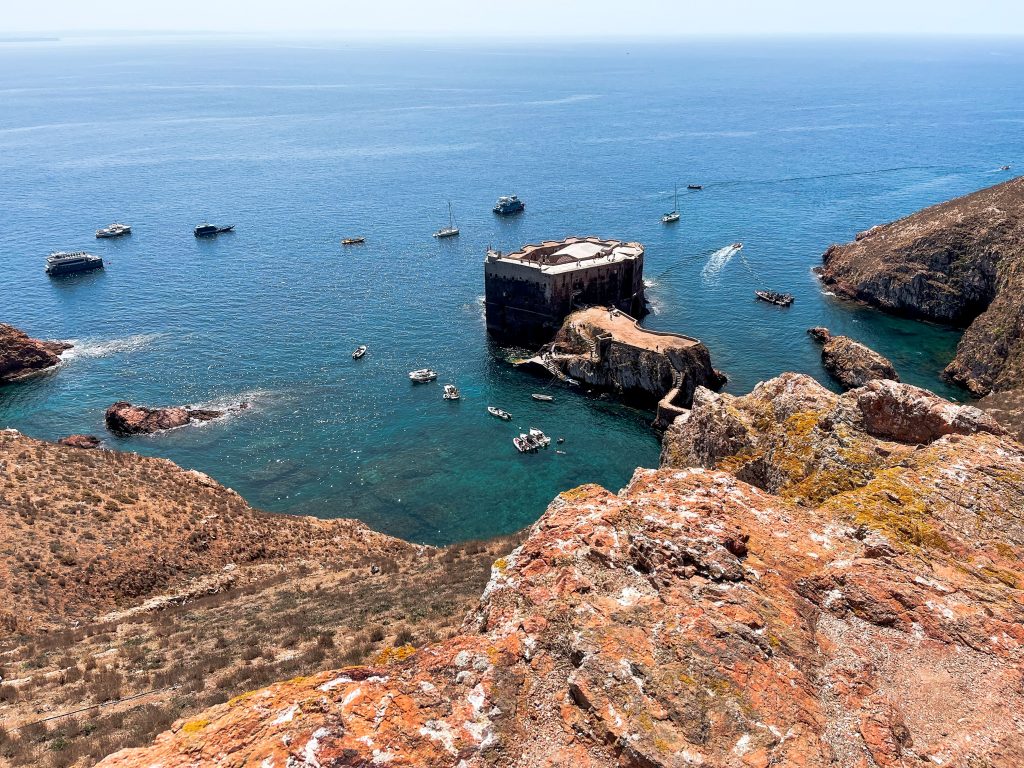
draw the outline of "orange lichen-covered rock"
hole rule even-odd
[[[485,766],[788,767],[945,765],[1006,767],[1024,764],[1024,591],[1017,576],[1024,564],[1024,448],[1001,435],[980,431],[939,435],[924,446],[879,441],[852,420],[843,429],[849,450],[878,444],[899,462],[860,461],[857,481],[812,503],[758,488],[723,470],[684,466],[638,471],[621,494],[586,485],[557,497],[520,547],[496,566],[478,608],[467,617],[460,635],[436,645],[389,654],[386,665],[349,668],[272,686],[178,723],[147,749],[120,751],[100,764],[106,768],[224,766],[276,768],[307,766]],[[819,396],[805,381],[769,382],[778,402],[771,418],[750,421],[735,403],[715,402],[715,411],[750,431],[736,445],[768,448],[789,435],[785,450],[811,467],[807,452],[844,449],[844,442],[819,442],[822,420],[807,416]]]

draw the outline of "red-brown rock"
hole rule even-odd
[[[23,332],[12,326],[0,323],[0,383],[20,380],[40,373],[59,365],[61,361],[60,354],[70,348],[71,344],[55,341],[44,341],[30,338]]]
[[[100,439],[92,435],[75,434],[58,439],[58,444],[73,447],[84,449],[93,449],[98,448],[101,444]]]
[[[353,667],[270,686],[178,723],[147,749],[118,752],[101,763],[104,768],[351,766],[538,766],[683,768],[981,765],[1003,768],[1024,764],[1024,584],[1024,448],[965,413],[941,421],[954,427],[921,447],[868,435],[857,398],[869,388],[837,396],[805,377],[789,376],[765,384],[745,401],[698,390],[692,419],[698,432],[721,416],[733,436],[718,443],[717,469],[671,466],[638,472],[619,495],[588,485],[559,495],[517,550],[494,564],[491,581],[459,636],[423,649],[386,649],[370,667]],[[828,471],[852,475],[813,496],[791,493],[797,477]],[[772,469],[778,493],[759,489],[737,478],[742,468],[758,458]],[[688,424],[679,422],[666,439],[681,441]],[[912,403],[922,396],[907,390],[891,400]],[[692,447],[666,452],[679,459]]]
[[[822,363],[827,372],[846,389],[862,386],[871,380],[884,379],[899,381],[899,377],[891,362],[886,358],[868,347],[846,336],[831,334],[827,328],[815,327],[808,330],[808,334],[822,345]]]
[[[119,401],[108,408],[105,414],[105,424],[110,431],[122,435],[147,434],[182,427],[194,422],[209,421],[225,415],[228,410],[197,409],[181,407],[150,408],[131,404],[125,401]],[[235,410],[249,407],[246,403],[230,409]]]

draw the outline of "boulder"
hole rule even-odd
[[[61,363],[60,355],[73,346],[69,343],[54,341],[44,341],[31,338],[26,334],[13,326],[0,323],[0,383],[17,381],[40,373],[53,368]]]
[[[815,327],[808,330],[808,334],[816,341],[822,344],[822,362],[827,372],[846,389],[862,386],[871,380],[882,379],[899,381],[899,376],[889,360],[868,347],[846,336],[834,336],[825,327]]]
[[[92,435],[78,434],[74,434],[69,436],[63,437],[58,440],[58,444],[83,449],[93,449],[98,448],[101,444],[100,439]]]

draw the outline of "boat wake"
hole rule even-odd
[[[731,244],[712,253],[702,270],[701,275],[702,279],[707,282],[716,282],[719,274],[729,262],[734,255],[741,249],[734,244]]]
[[[61,356],[66,362],[77,359],[102,358],[134,352],[147,347],[165,335],[158,333],[153,334],[138,334],[119,339],[105,340],[89,339],[70,339],[69,341],[73,346]]]

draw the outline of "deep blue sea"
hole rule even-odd
[[[826,247],[870,226],[1005,179],[999,165],[1024,163],[1024,42],[1011,40],[937,41],[716,41],[490,44],[131,40],[0,45],[0,318],[42,338],[74,339],[77,346],[59,373],[0,390],[0,423],[46,439],[78,431],[103,434],[102,411],[117,399],[147,404],[254,403],[253,409],[222,421],[145,438],[107,439],[113,447],[166,457],[209,473],[264,510],[361,518],[381,530],[431,544],[508,532],[534,521],[558,491],[590,480],[619,489],[638,465],[655,466],[660,448],[647,413],[559,389],[551,406],[529,399],[545,382],[509,369],[506,351],[487,342],[482,317],[482,258],[487,245],[508,249],[543,239],[589,234],[644,242],[653,313],[647,325],[701,337],[737,394],[785,370],[804,371],[827,381],[806,328],[819,323],[861,339],[892,359],[905,380],[949,394],[936,376],[954,352],[957,332],[886,317],[824,295],[811,272]],[[55,281],[43,275],[43,259],[54,249],[88,249],[106,259],[105,271]],[[518,455],[509,440],[531,424],[566,439],[565,454]],[[794,292],[797,302],[788,312],[753,301],[752,290],[761,286]],[[497,195],[513,192],[527,201],[525,215],[500,220],[489,211]],[[238,225],[234,234],[197,242],[191,228],[206,219]],[[130,239],[96,242],[93,231],[117,219],[134,225]],[[703,192],[680,191],[681,223],[664,227],[659,218],[686,183],[703,183]],[[439,242],[430,234],[446,222],[449,199],[463,235]],[[411,386],[406,372],[427,365],[442,373],[437,385]],[[443,402],[440,384],[457,382],[464,400]],[[513,412],[510,425],[486,415],[488,403]],[[339,239],[363,234],[366,245],[342,249]],[[361,342],[371,351],[356,364],[349,354]],[[735,240],[745,244],[739,255],[720,250]]]

